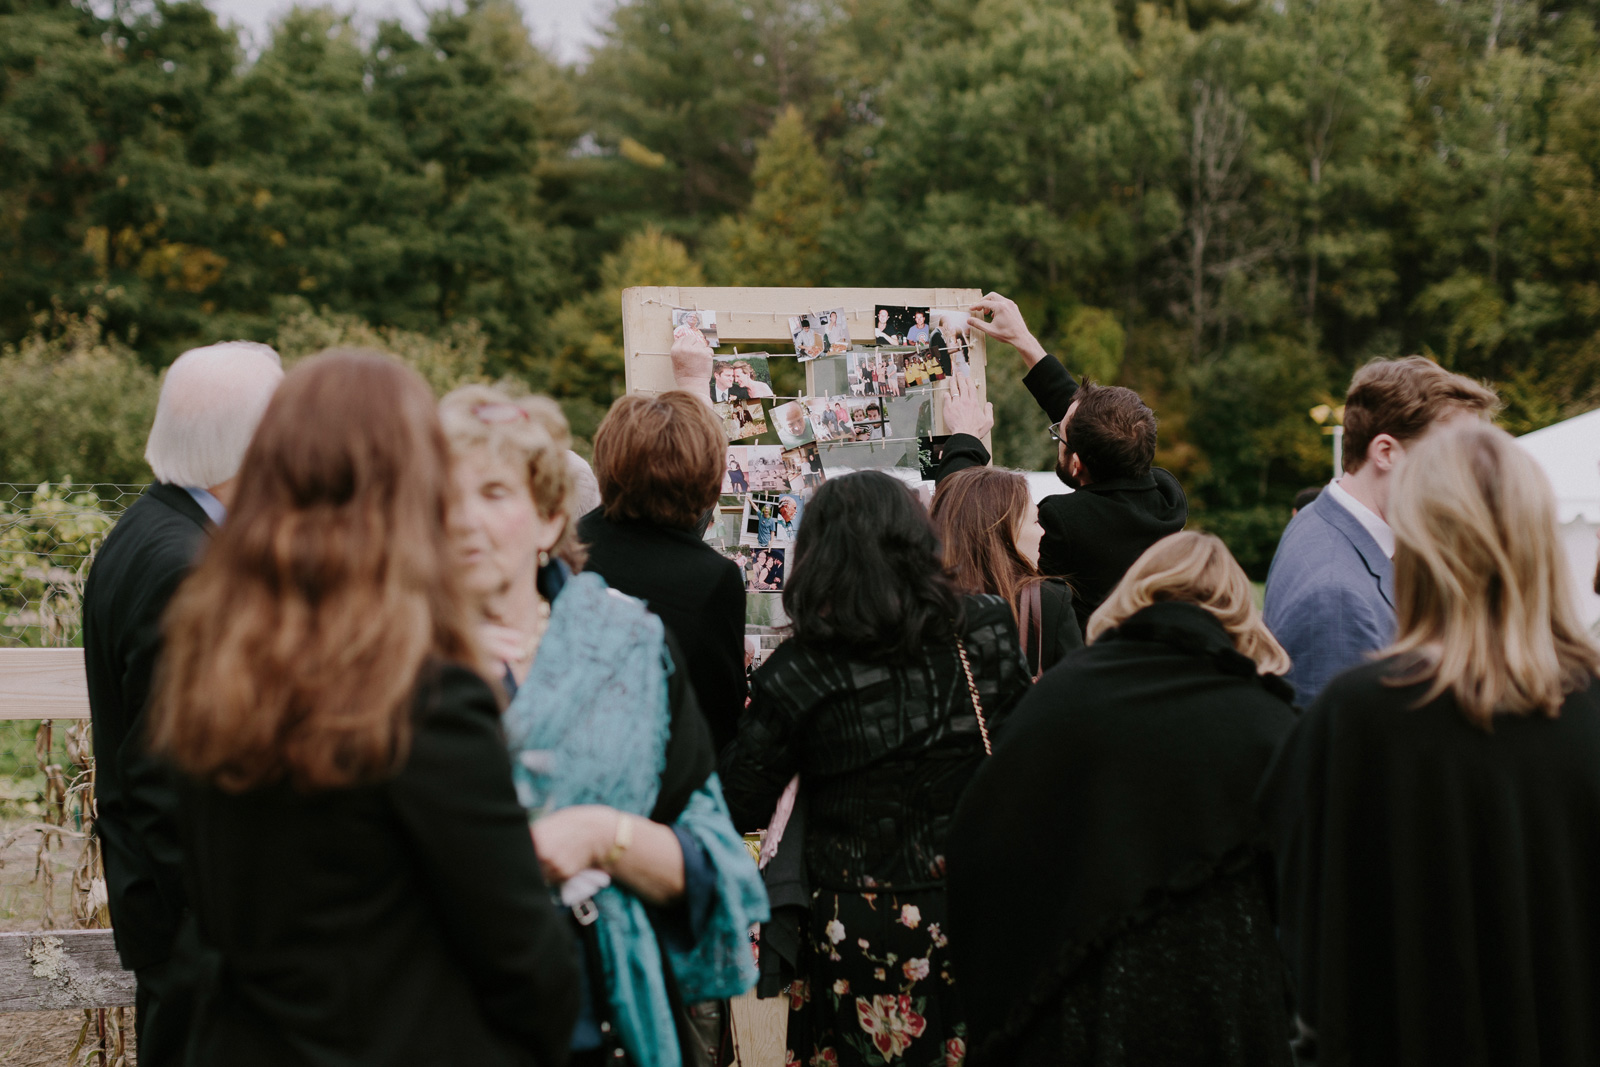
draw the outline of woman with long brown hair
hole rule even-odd
[[[1019,472],[990,467],[972,467],[940,480],[932,501],[932,517],[940,535],[944,563],[964,592],[997,594],[1011,606],[1032,676],[1036,678],[1069,652],[1084,645],[1073,607],[1073,590],[1063,579],[1042,576],[1037,567],[1043,531],[1025,479]]]
[[[1263,785],[1260,803],[1277,843],[1282,943],[1293,975],[1302,1030],[1315,1038],[1317,1060],[1326,1063],[1575,1067],[1600,1061],[1600,925],[1593,915],[1600,891],[1600,654],[1576,619],[1550,484],[1533,459],[1502,429],[1473,425],[1435,431],[1415,446],[1397,472],[1386,515],[1395,536],[1396,639],[1378,659],[1335,677],[1296,726]]]
[[[421,377],[381,353],[334,350],[291,370],[268,408],[243,462],[236,499],[206,556],[181,589],[168,616],[164,671],[153,713],[152,745],[191,780],[184,801],[186,872],[196,926],[181,949],[201,991],[187,1062],[193,1065],[376,1064],[533,1064],[563,1061],[577,1009],[575,947],[551,905],[513,785],[495,695],[474,668],[479,650],[446,530],[453,497],[448,452],[430,391]]]

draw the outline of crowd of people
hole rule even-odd
[[[949,431],[930,508],[901,480],[873,470],[827,478],[814,492],[784,565],[785,638],[751,671],[742,571],[702,539],[734,463],[714,403],[732,384],[691,330],[673,344],[676,391],[619,398],[595,434],[592,469],[571,451],[568,426],[553,401],[469,385],[436,402],[421,377],[384,353],[334,349],[284,372],[271,348],[233,342],[187,352],[167,371],[146,453],[157,479],[99,548],[84,596],[84,636],[97,762],[99,824],[117,952],[135,975],[141,1065],[716,1065],[731,1057],[730,999],[750,989],[786,999],[789,1065],[1575,1065],[1600,1063],[1600,655],[1571,604],[1549,483],[1492,417],[1494,391],[1419,358],[1375,361],[1356,373],[1345,404],[1345,473],[1296,509],[1269,575],[1264,612],[1224,542],[1191,529],[1179,481],[1155,465],[1157,417],[1132,389],[1079,381],[1037,342],[1014,303],[993,293],[972,308],[969,327],[1016,348],[1055,442],[1064,492],[1034,505],[1022,475],[990,466],[991,410],[970,378],[952,379],[941,414]]]

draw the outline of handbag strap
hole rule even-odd
[[[1025,642],[1031,635],[1035,653],[1033,682],[1037,682],[1044,672],[1043,649],[1043,620],[1041,583],[1037,581],[1031,584],[1024,598],[1025,625],[1022,637]],[[1029,622],[1034,629],[1029,630]]]
[[[956,642],[956,646],[976,717],[979,725],[981,737],[986,755],[992,755],[992,747],[990,737],[979,694],[964,644],[958,635]]]

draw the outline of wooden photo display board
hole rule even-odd
[[[669,356],[673,337],[672,309],[681,308],[715,311],[720,355],[731,355],[735,346],[743,352],[765,350],[775,358],[794,358],[788,319],[792,316],[844,308],[853,347],[872,347],[876,306],[927,307],[934,310],[965,311],[983,295],[976,288],[752,288],[730,287],[636,287],[625,290],[622,297],[626,386],[628,392],[662,392],[675,387]],[[986,361],[983,335],[972,330],[970,350],[971,378],[986,397]],[[933,434],[943,435],[942,394],[949,389],[949,379],[934,386]],[[806,395],[817,396],[819,366],[827,361],[806,362]]]

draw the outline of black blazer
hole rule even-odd
[[[1139,556],[1156,541],[1186,526],[1188,500],[1173,474],[1154,467],[1143,476],[1094,482],[1075,492],[1048,497],[1039,504],[1039,518],[1045,532],[1041,543],[1040,568],[1046,574],[1068,578],[1076,590],[1075,608],[1081,628]],[[1024,383],[1053,424],[1065,416],[1079,385],[1057,359],[1048,355],[1025,376]],[[953,435],[944,446],[938,478],[968,467],[986,465],[991,457],[980,441],[968,435]]]
[[[203,978],[189,1052],[188,1067],[294,1065],[526,1065],[564,1063],[579,1005],[575,943],[541,879],[525,813],[516,800],[495,697],[482,678],[462,667],[445,665],[419,686],[409,755],[401,771],[381,783],[311,793],[280,784],[235,794],[200,785],[187,786],[183,819],[189,859],[186,868],[196,922],[181,941]]]
[[[599,508],[580,519],[578,532],[589,553],[584,569],[599,574],[611,587],[644,601],[663,621],[681,649],[691,683],[718,753],[734,738],[747,694],[744,666],[745,591],[739,568],[703,542],[694,532],[643,522],[609,520]]]
[[[160,963],[169,956],[185,903],[176,825],[177,788],[159,764],[144,753],[140,732],[160,651],[162,614],[207,540],[210,523],[201,506],[180,486],[153,484],[123,515],[97,552],[85,588],[83,606],[85,660],[96,763],[97,829],[103,852],[114,938],[123,966],[135,970]]]

